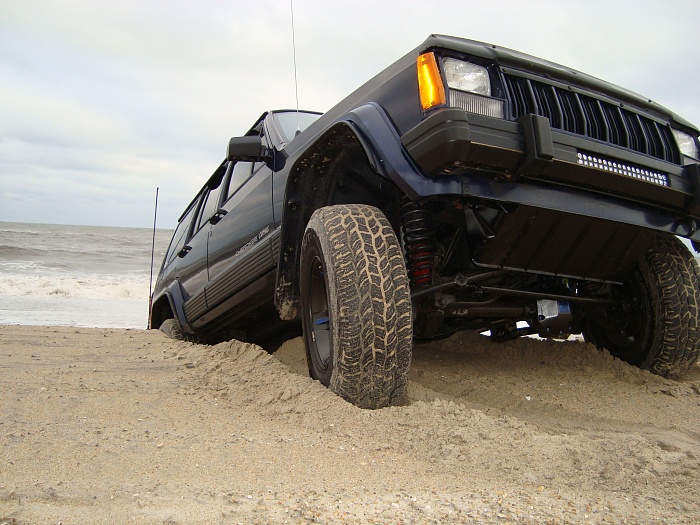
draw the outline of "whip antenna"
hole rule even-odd
[[[154,217],[153,230],[152,243],[151,264],[150,271],[149,294],[149,307],[147,329],[151,329],[152,311],[152,304],[153,292],[152,288],[153,278],[154,256],[155,246],[156,226],[159,188],[157,186],[156,190],[155,203]]]
[[[293,55],[294,73],[295,93],[296,103],[297,125],[297,130],[296,134],[300,134],[299,113],[299,104],[298,89],[297,70],[296,55],[295,38],[294,17],[293,4],[293,0],[290,0],[291,20],[292,31]]]

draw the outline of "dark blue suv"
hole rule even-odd
[[[227,157],[183,214],[162,268],[153,299],[152,324],[178,335],[213,341],[233,336],[258,341],[286,322],[302,324],[310,375],[355,405],[375,408],[398,402],[405,392],[414,339],[434,339],[467,329],[490,335],[494,342],[530,335],[560,339],[576,333],[628,363],[666,377],[678,377],[695,366],[700,356],[700,266],[680,239],[700,247],[700,130],[686,120],[647,98],[578,71],[502,47],[449,36],[433,35],[323,114],[284,111],[265,113],[245,136],[230,139]]]

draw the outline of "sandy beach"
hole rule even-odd
[[[631,367],[584,343],[526,339],[498,345],[470,332],[415,347],[408,398],[402,406],[375,411],[358,410],[307,377],[301,339],[288,340],[273,356],[253,345],[231,342],[210,346],[171,341],[158,331],[7,326],[0,327],[0,524],[192,524],[281,523],[630,523],[700,523],[700,367],[681,382],[666,380]]]

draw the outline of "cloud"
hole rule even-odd
[[[264,110],[296,106],[289,0],[237,0],[96,2],[83,0],[0,2],[0,179],[0,220],[142,226],[150,225],[155,187],[161,187],[160,224],[170,226],[222,159],[229,136],[242,135]],[[700,106],[693,91],[700,74],[694,69],[694,22],[700,14],[700,3],[680,0],[664,7],[646,0],[631,5],[626,2],[533,0],[529,2],[506,0],[497,4],[446,0],[442,2],[346,0],[294,0],[294,13],[299,103],[302,108],[325,111],[386,66],[421,43],[432,31],[491,42],[556,61],[624,86],[660,102],[695,123],[700,123]]]

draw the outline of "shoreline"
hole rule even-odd
[[[0,326],[23,326],[101,328],[120,328],[124,329],[146,327],[148,320],[148,300],[128,298],[107,299],[84,297],[44,296],[20,296],[0,295],[1,306],[0,311]]]

